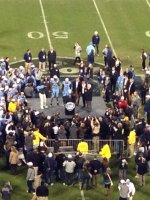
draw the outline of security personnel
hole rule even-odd
[[[85,139],[81,139],[81,143],[80,141],[77,147],[77,151],[83,154],[87,154],[88,152],[88,143],[83,140]]]
[[[92,37],[92,42],[94,47],[96,48],[97,54],[99,57],[99,49],[100,37],[97,31],[95,31],[93,36]]]
[[[109,160],[111,156],[111,153],[109,145],[107,143],[105,144],[104,144],[100,152],[99,153],[102,158],[107,158],[107,160]]]

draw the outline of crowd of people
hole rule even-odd
[[[92,109],[93,72],[94,56],[99,56],[100,35],[95,30],[91,43],[86,47],[87,58],[87,62],[82,61],[81,56],[82,47],[76,42],[74,47],[75,53],[75,63],[79,69],[79,73],[75,80],[70,81],[68,77],[61,83],[60,78],[59,68],[56,63],[56,51],[52,49],[47,54],[43,48],[38,54],[39,63],[38,67],[33,64],[31,51],[28,49],[24,55],[25,65],[18,68],[11,68],[9,65],[9,58],[2,59],[0,62],[0,154],[6,158],[5,168],[13,174],[17,174],[17,168],[23,164],[28,165],[26,180],[28,189],[27,192],[34,194],[33,199],[44,197],[43,199],[48,199],[48,185],[53,186],[57,181],[61,181],[65,186],[74,185],[80,182],[80,190],[89,189],[98,186],[98,180],[99,174],[102,174],[103,180],[106,190],[106,195],[108,195],[112,184],[113,174],[111,170],[111,149],[108,143],[103,143],[102,149],[98,140],[124,140],[125,147],[117,144],[118,175],[120,198],[126,200],[127,198],[131,200],[135,193],[135,189],[134,185],[128,178],[128,159],[135,157],[136,171],[140,186],[145,186],[145,175],[150,173],[150,95],[149,91],[150,85],[150,66],[146,64],[147,54],[142,49],[142,66],[146,73],[145,78],[140,88],[137,87],[135,80],[135,72],[133,66],[129,66],[123,71],[120,59],[114,56],[110,47],[106,45],[102,52],[104,59],[104,67],[99,69],[96,76],[100,94],[109,105],[104,116],[89,116]],[[82,109],[86,108],[88,112],[87,116],[81,117],[79,113],[75,113],[71,119],[61,119],[59,112],[52,116],[47,116],[42,112],[34,110],[28,106],[28,101],[37,93],[39,93],[41,111],[48,108],[46,98],[51,93],[51,107],[54,102],[54,97],[58,107],[59,105],[60,90],[62,90],[63,101],[64,105],[70,99],[78,106],[82,97]],[[80,139],[80,143],[73,147],[77,152],[75,156],[62,153],[59,147],[67,145],[68,139]],[[10,193],[13,188],[13,183],[7,182],[1,190],[3,200],[10,199]],[[91,159],[87,157],[89,149],[87,140],[92,140],[92,150],[99,155]],[[54,151],[50,153],[47,140],[53,140]],[[48,58],[49,76],[43,75],[46,68],[47,57]],[[143,106],[146,119],[141,113]],[[124,148],[129,151],[124,155]]]

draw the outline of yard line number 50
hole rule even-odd
[[[68,39],[68,34],[69,36],[68,32],[64,31],[55,31],[57,32],[53,32],[52,34],[55,39]],[[31,31],[33,32],[28,32],[27,36],[32,39],[40,39],[44,37],[44,33],[36,31]]]

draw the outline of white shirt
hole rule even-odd
[[[135,187],[133,183],[131,182],[130,181],[127,185],[129,189],[128,197],[130,197],[130,193],[132,196],[135,194]]]

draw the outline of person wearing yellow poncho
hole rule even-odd
[[[38,146],[40,142],[40,140],[44,140],[45,142],[46,138],[47,137],[45,137],[40,133],[38,127],[37,130],[36,128],[34,132],[33,130],[33,134],[35,138],[33,141],[33,145],[36,146]]]
[[[134,154],[135,150],[136,135],[136,134],[135,130],[131,130],[128,137],[128,143],[129,147],[128,145],[129,149],[129,158],[132,158]]]
[[[88,143],[83,140],[85,139],[82,139],[81,142],[80,141],[77,147],[77,151],[83,154],[87,154],[88,152]]]
[[[111,153],[110,148],[108,144],[104,144],[102,148],[99,153],[102,158],[107,158],[109,160],[111,156]]]

